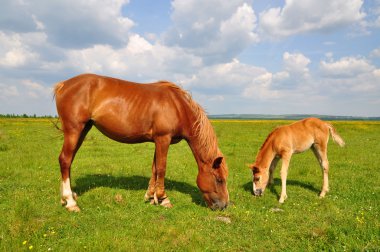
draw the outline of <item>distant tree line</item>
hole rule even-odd
[[[48,115],[38,116],[35,114],[31,115],[25,114],[0,114],[0,118],[55,118],[58,116],[54,116]]]

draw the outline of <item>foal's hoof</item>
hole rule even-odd
[[[77,205],[73,205],[75,206],[67,207],[65,208],[70,212],[80,212],[81,211],[79,207]]]
[[[287,195],[285,195],[285,196],[280,198],[279,201],[280,205],[281,203],[282,205],[287,198]]]

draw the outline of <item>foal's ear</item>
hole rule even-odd
[[[223,157],[218,157],[214,160],[212,168],[213,167],[215,169],[216,169],[220,168],[221,162],[222,164]]]

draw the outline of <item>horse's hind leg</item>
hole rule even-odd
[[[317,144],[313,145],[312,149],[319,163],[323,173],[323,182],[322,189],[320,194],[320,198],[323,198],[329,190],[328,171],[329,173],[329,163],[327,157],[327,143],[325,144]]]
[[[62,177],[61,186],[61,202],[69,211],[73,211],[78,212],[80,210],[76,202],[76,194],[72,192],[71,188],[70,177],[70,173],[71,165],[76,153],[81,145],[86,135],[91,128],[92,124],[90,121],[86,124],[82,124],[74,127],[71,124],[70,127],[64,127],[64,141],[61,153],[60,152],[59,160],[61,171],[61,179]]]
[[[160,136],[155,139],[155,159],[154,164],[156,174],[156,178],[154,191],[154,202],[168,208],[172,207],[170,201],[165,192],[164,185],[164,181],[166,170],[167,157],[168,151],[170,145],[171,139],[169,136]]]
[[[276,157],[272,160],[269,170],[269,176],[268,185],[272,185],[274,182],[274,177],[273,179],[274,173],[274,171],[280,158]]]
[[[155,186],[157,177],[156,166],[156,152],[155,152],[153,160],[152,169],[152,174],[149,183],[149,185],[144,197],[145,201],[148,202],[148,201],[152,204],[154,204],[154,200]]]

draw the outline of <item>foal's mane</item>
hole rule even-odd
[[[277,127],[273,130],[272,130],[265,140],[261,147],[260,146],[260,151],[262,150],[269,141],[276,130],[282,126],[279,126]]]
[[[190,107],[194,114],[196,118],[195,122],[193,123],[192,128],[194,131],[193,136],[198,137],[199,146],[203,154],[205,154],[205,157],[209,159],[216,157],[218,151],[217,140],[214,130],[210,122],[204,109],[196,102],[192,98],[191,94],[175,84],[165,81],[159,81],[158,83],[161,85],[167,86],[171,88],[181,95],[189,103]]]

